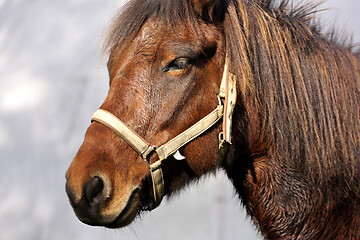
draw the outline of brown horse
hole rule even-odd
[[[266,239],[360,239],[360,59],[345,46],[322,35],[310,21],[314,6],[301,7],[287,11],[288,0],[277,4],[270,0],[133,0],[124,7],[114,22],[108,38],[110,87],[108,95],[87,131],[85,138],[67,173],[66,190],[77,217],[85,223],[113,228],[128,225],[142,211],[156,208],[164,195],[169,195],[202,175],[220,168],[226,171],[247,211]]]

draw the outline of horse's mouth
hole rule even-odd
[[[140,190],[141,189],[137,188],[132,193],[129,198],[125,207],[119,214],[115,219],[114,221],[109,224],[105,225],[105,227],[110,228],[118,228],[123,227],[131,223],[135,218],[139,212],[139,207],[140,203],[139,198]]]

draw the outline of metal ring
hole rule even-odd
[[[220,142],[224,140],[224,136],[223,132],[220,132],[219,135],[219,140]]]

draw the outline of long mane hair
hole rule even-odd
[[[265,155],[297,171],[302,171],[302,175],[325,184],[335,176],[343,176],[342,180],[350,184],[358,170],[360,129],[360,114],[359,110],[360,100],[360,61],[356,54],[349,51],[347,46],[340,44],[319,31],[319,26],[315,24],[311,20],[319,4],[300,5],[292,8],[289,0],[278,2],[271,0],[232,0],[218,2],[208,15],[208,20],[215,24],[221,21],[226,43],[226,51],[231,60],[230,67],[237,77],[239,89],[249,123],[249,127],[243,135],[249,137],[245,141],[252,157],[258,158]],[[135,0],[126,5],[119,16],[115,19],[106,42],[106,47],[110,49],[127,39],[134,37],[148,17],[155,15],[170,24],[186,24],[199,32],[196,28],[199,19],[190,0]]]
[[[350,186],[353,180],[358,181],[360,153],[359,145],[360,135],[360,59],[344,46],[321,34],[310,20],[315,6],[310,5],[286,11],[289,1],[283,1],[275,9],[273,1],[240,1],[231,1],[225,16],[225,31],[227,52],[231,57],[232,68],[238,79],[249,122],[248,141],[250,152],[255,158],[257,154],[269,156],[280,165],[298,172],[299,176],[304,176],[326,187],[330,184],[334,187],[341,182],[340,187]]]

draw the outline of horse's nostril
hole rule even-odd
[[[92,205],[97,205],[101,203],[104,197],[104,184],[103,180],[99,177],[96,176],[87,183],[84,188],[84,197],[88,204],[94,206]]]

